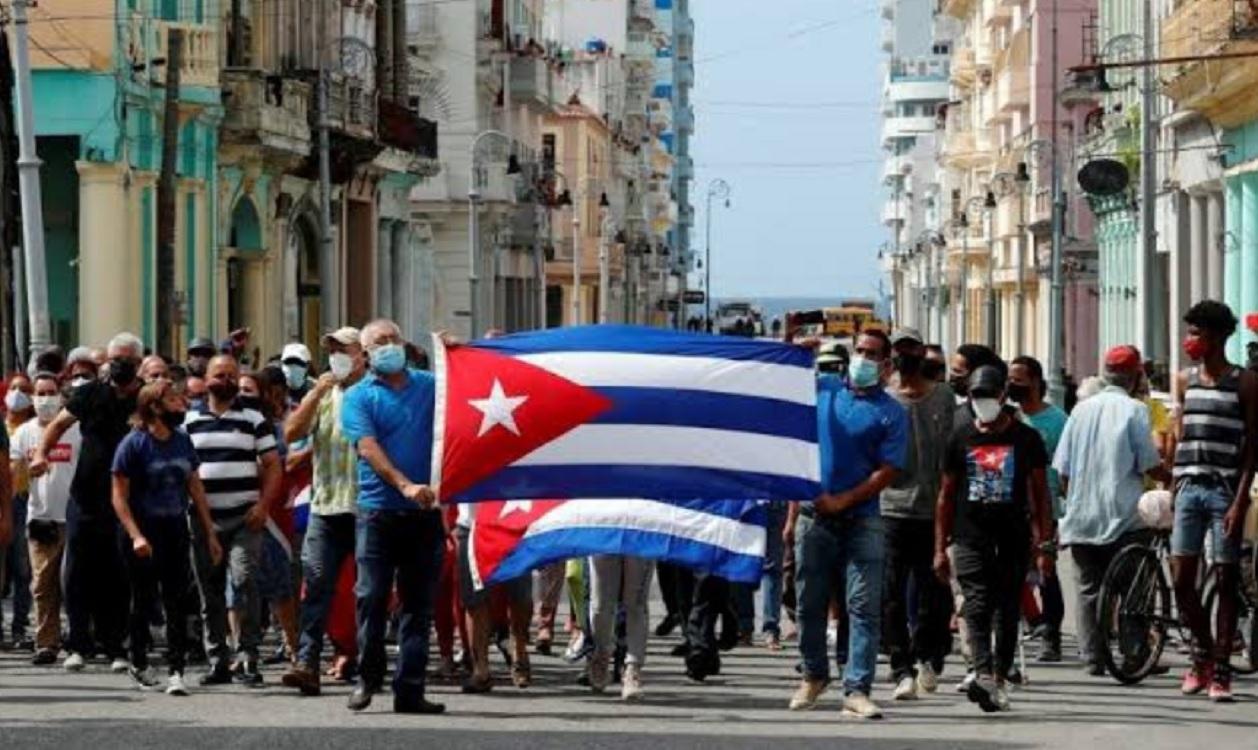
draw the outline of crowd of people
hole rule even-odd
[[[564,631],[575,678],[598,694],[618,681],[622,700],[641,700],[648,639],[680,629],[683,670],[696,683],[721,672],[721,652],[757,642],[755,595],[760,593],[760,645],[775,652],[797,637],[799,683],[788,708],[812,710],[837,678],[844,712],[863,719],[882,716],[873,695],[879,654],[889,657],[892,701],[908,701],[938,690],[946,668],[964,676],[957,688],[987,713],[1010,709],[1009,689],[1027,678],[1015,658],[1024,629],[1039,641],[1038,662],[1062,662],[1063,595],[1054,562],[1068,548],[1077,578],[1079,657],[1088,675],[1104,675],[1097,607],[1101,578],[1118,549],[1145,535],[1136,508],[1146,490],[1159,485],[1175,492],[1172,546],[1175,595],[1194,638],[1182,692],[1230,701],[1240,534],[1248,507],[1258,415],[1258,376],[1227,361],[1226,346],[1238,323],[1226,305],[1205,300],[1187,312],[1184,351],[1194,364],[1176,377],[1171,410],[1152,396],[1140,351],[1123,345],[1105,353],[1103,380],[1067,412],[1048,401],[1044,369],[1032,356],[1004,361],[985,345],[965,344],[948,355],[912,329],[860,334],[849,349],[824,344],[816,356],[822,494],[818,498],[768,501],[765,560],[760,584],[738,583],[664,562],[610,555],[561,562],[484,590],[473,585],[468,556],[475,505],[438,507],[430,482],[436,388],[424,354],[388,319],[326,333],[320,360],[296,342],[265,363],[241,330],[220,343],[195,338],[179,363],[148,353],[140,339],[124,332],[100,349],[48,350],[6,383],[4,401],[10,463],[0,466],[0,560],[12,602],[6,649],[30,651],[32,664],[78,672],[98,658],[142,689],[187,695],[186,665],[204,663],[198,684],[262,686],[267,664],[300,695],[318,696],[326,679],[353,683],[347,707],[360,712],[385,690],[388,640],[398,643],[391,689],[394,711],[434,715],[445,707],[428,699],[430,632],[437,631],[435,678],[461,681],[465,694],[492,691],[491,646],[501,650],[516,689],[532,686],[531,654],[551,656]],[[1203,611],[1195,581],[1203,554],[1221,570],[1218,618]],[[657,584],[667,611],[652,632],[648,603]],[[153,666],[154,631],[164,629],[164,680]]]

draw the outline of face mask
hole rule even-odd
[[[1030,391],[1029,386],[1010,383],[1007,388],[1007,396],[1010,401],[1020,404],[1024,403],[1029,399]]]
[[[281,367],[284,373],[287,385],[290,390],[295,390],[300,388],[305,384],[308,370],[307,366],[295,364],[282,364]]]
[[[383,375],[391,375],[402,371],[406,365],[406,357],[404,348],[398,344],[387,344],[374,350],[370,354],[370,360],[372,368],[376,373]]]
[[[50,421],[57,416],[61,408],[61,398],[57,395],[50,395],[46,396],[35,396],[33,401],[37,417],[42,421]]]
[[[135,381],[137,373],[137,365],[131,360],[119,358],[110,360],[109,367],[110,379],[113,384],[124,387],[128,386]]]
[[[903,354],[897,354],[894,359],[895,369],[903,375],[910,376],[916,375],[922,371],[923,357],[919,355]]]
[[[968,376],[952,375],[948,381],[955,393],[959,396],[967,396],[969,387],[968,383],[969,379]]]
[[[182,426],[185,420],[186,413],[182,411],[171,411],[167,412],[163,412],[160,416],[161,422],[169,429],[173,431]]]
[[[242,408],[254,410],[260,412],[262,409],[261,399],[257,396],[241,395],[238,399],[239,404]]]
[[[1205,341],[1198,336],[1188,336],[1184,341],[1183,348],[1187,356],[1194,361],[1201,361],[1206,356],[1207,345]]]
[[[990,424],[994,422],[999,418],[1003,406],[999,400],[991,398],[974,398],[971,403],[979,423]]]
[[[859,355],[852,357],[849,366],[849,378],[851,385],[857,388],[869,388],[879,383],[880,373],[879,363]]]
[[[337,381],[344,381],[349,377],[353,370],[354,363],[352,357],[348,354],[338,352],[329,355],[329,370]]]
[[[234,382],[217,382],[211,382],[208,386],[208,390],[214,397],[223,401],[230,401],[234,399],[238,392],[238,385]]]
[[[6,409],[10,412],[20,412],[31,408],[32,404],[31,396],[19,390],[10,390],[6,393],[5,400]]]
[[[923,359],[920,368],[920,374],[928,380],[937,381],[944,372],[944,364],[937,360]]]

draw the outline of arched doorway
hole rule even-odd
[[[295,284],[296,315],[294,335],[315,351],[321,335],[321,277],[319,261],[319,236],[314,224],[304,215],[295,221],[290,236],[289,252],[294,262],[291,267]]]
[[[262,235],[262,230],[258,212],[252,199],[245,196],[237,202],[232,211],[224,268],[226,287],[227,330],[231,331],[246,327],[259,331],[262,321],[262,306],[265,302],[262,258],[265,250]]]

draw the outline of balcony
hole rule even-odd
[[[693,62],[688,60],[684,61],[679,59],[675,61],[674,72],[675,82],[678,87],[692,87],[695,82],[695,74]]]
[[[1012,65],[1004,69],[996,78],[995,110],[1003,114],[1011,114],[1019,110],[1026,110],[1030,108],[1029,72],[1026,66]]]
[[[895,27],[891,25],[883,25],[880,33],[881,35],[880,47],[884,52],[893,53],[895,49]]]
[[[128,57],[133,64],[148,64],[150,76],[155,83],[161,84],[165,82],[167,69],[165,65],[151,64],[154,59],[168,59],[168,40],[170,30],[178,29],[183,31],[183,45],[180,78],[181,86],[215,88],[219,86],[219,46],[216,26],[208,24],[181,23],[155,20],[146,15],[132,14],[126,27]]]
[[[549,65],[542,57],[514,57],[510,59],[510,93],[513,103],[526,104],[542,113],[548,113],[554,104],[551,87],[551,77]]]
[[[895,16],[895,12],[896,0],[880,0],[880,13],[882,18],[889,20],[893,20]]]
[[[690,181],[694,179],[695,172],[693,159],[688,156],[683,156],[678,158],[675,168],[675,172],[676,176],[679,181]]]
[[[257,146],[278,156],[286,154],[303,157],[309,154],[311,147],[310,110],[312,102],[311,86],[304,81],[267,75],[258,70],[224,69],[221,74],[221,85],[224,114],[221,137],[224,145]]]
[[[881,142],[884,148],[889,146],[894,139],[916,137],[928,133],[934,133],[936,129],[936,119],[933,115],[929,116],[897,116],[884,119],[881,136]]]
[[[1163,68],[1164,93],[1176,102],[1178,109],[1194,109],[1221,127],[1234,128],[1258,117],[1258,97],[1251,95],[1258,84],[1258,57],[1188,62]],[[1161,41],[1161,57],[1205,56],[1226,53],[1257,53],[1258,14],[1249,3],[1232,0],[1182,0],[1178,9],[1162,22]]]
[[[976,77],[976,69],[975,52],[972,46],[957,46],[954,51],[951,60],[950,81],[961,88],[968,88],[973,85]]]
[[[893,102],[900,101],[912,101],[916,102],[933,100],[944,101],[948,99],[948,79],[943,76],[901,76],[893,75],[888,81],[884,89],[885,100]]]
[[[374,140],[377,123],[377,103],[375,90],[367,89],[364,81],[355,77],[332,75],[330,79],[328,89],[328,119],[332,129],[350,137],[365,140]]]
[[[882,172],[882,176],[884,183],[889,183],[902,177],[911,170],[911,163],[907,157],[903,156],[893,156],[885,159]]]
[[[433,2],[408,4],[407,10],[408,18],[408,43],[414,52],[418,54],[428,54],[432,52],[440,45],[441,39],[438,11],[438,7]]]
[[[630,20],[648,21],[654,25],[656,18],[655,0],[630,0],[629,13]]]
[[[892,225],[898,223],[903,223],[910,213],[911,208],[911,204],[909,200],[902,197],[897,200],[894,196],[885,200],[880,213],[880,219],[883,224]]]
[[[675,113],[675,126],[677,131],[681,133],[693,134],[695,131],[695,116],[692,108],[688,107],[683,107]]]
[[[940,6],[940,12],[948,16],[959,19],[965,20],[974,9],[979,0],[941,0]]]
[[[434,160],[438,158],[438,130],[436,122],[419,117],[405,107],[390,100],[380,100],[378,131],[382,143],[409,153],[419,158]]]

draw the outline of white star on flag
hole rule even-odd
[[[514,412],[529,398],[525,396],[507,397],[499,380],[495,378],[489,397],[485,399],[472,399],[468,401],[472,407],[482,412],[483,417],[477,437],[483,436],[496,426],[500,425],[518,437],[520,433],[514,417]]]
[[[532,500],[509,500],[504,503],[500,512],[500,518],[504,518],[509,515],[517,512],[530,513],[532,509]]]

